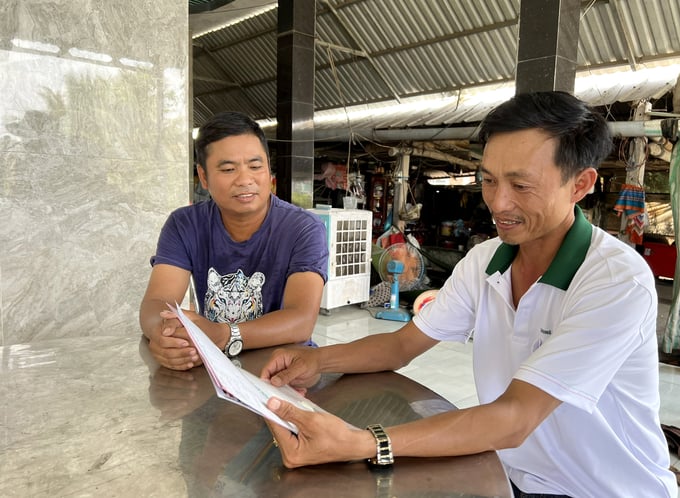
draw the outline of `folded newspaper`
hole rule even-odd
[[[174,307],[168,304],[169,308],[177,315],[194,344],[201,358],[219,397],[244,407],[287,428],[297,434],[297,427],[293,424],[283,420],[267,408],[266,403],[269,398],[276,397],[291,403],[298,408],[309,411],[324,412],[322,408],[310,401],[297,391],[289,386],[275,387],[268,382],[233,364],[202,330],[187,317],[177,303]]]

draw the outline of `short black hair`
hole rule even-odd
[[[597,168],[611,152],[613,147],[612,134],[603,116],[587,104],[567,92],[559,91],[521,93],[493,109],[481,123],[478,135],[479,140],[485,145],[489,138],[496,133],[518,131],[528,129],[539,129],[558,140],[554,161],[561,171],[563,180],[566,181],[587,167]]]
[[[250,134],[256,136],[260,141],[265,152],[268,164],[270,164],[269,151],[267,140],[263,131],[257,122],[245,114],[233,111],[224,111],[214,115],[205,123],[199,128],[198,135],[195,141],[194,147],[195,151],[195,158],[197,165],[206,170],[206,161],[209,145],[226,137],[244,135]]]

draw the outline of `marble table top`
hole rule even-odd
[[[331,464],[292,470],[285,469],[262,417],[217,397],[203,366],[187,372],[177,372],[158,367],[149,354],[145,338],[86,337],[0,347],[0,395],[2,402],[0,425],[0,497],[198,497],[209,496],[268,497],[342,497],[511,496],[508,481],[497,455],[492,452],[456,458],[398,458],[391,471],[373,472],[362,462]],[[361,375],[327,375],[307,395],[325,409],[358,426],[379,422],[386,426],[415,419],[455,407],[425,387],[395,372]],[[257,375],[269,355],[268,350],[246,352],[240,356],[243,367]]]

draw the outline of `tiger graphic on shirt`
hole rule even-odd
[[[258,271],[249,277],[244,274],[242,270],[224,275],[220,275],[212,266],[208,271],[207,288],[204,303],[205,317],[214,322],[223,323],[237,323],[258,318],[263,314],[263,304],[262,291],[265,281],[265,275]]]

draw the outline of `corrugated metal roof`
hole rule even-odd
[[[232,2],[234,0],[189,0],[189,13],[196,13],[210,11],[221,7]]]
[[[487,96],[479,101],[478,90],[492,86],[503,99],[513,94],[520,0],[318,0],[317,4],[315,100],[315,128],[321,130],[348,126],[359,129],[437,126],[479,121],[496,102]],[[673,88],[680,68],[680,1],[672,0],[590,0],[583,3],[579,30],[577,94],[595,105],[608,105],[616,102],[659,97]],[[225,109],[241,110],[259,119],[274,119],[276,112],[276,34],[277,8],[194,39],[194,120],[198,126],[213,113]],[[670,76],[651,76],[644,69],[670,65],[672,69]],[[432,94],[444,98],[433,108],[422,104],[422,97]],[[627,71],[606,83],[600,72]],[[222,10],[244,3],[236,0]],[[345,109],[352,111],[349,126]]]

